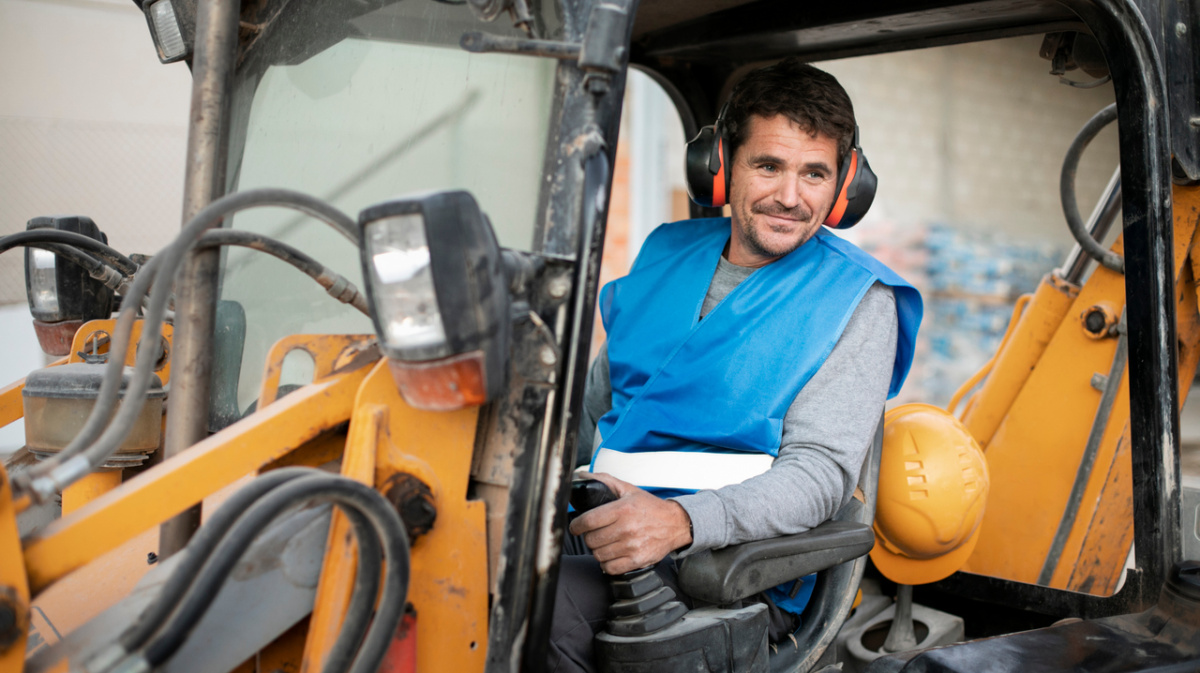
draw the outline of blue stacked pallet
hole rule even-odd
[[[926,317],[922,329],[928,345],[917,382],[923,400],[945,406],[960,385],[988,360],[998,347],[1009,322],[1015,302],[1020,295],[1034,290],[1041,278],[1060,262],[1063,252],[1046,244],[1025,244],[1007,240],[997,235],[982,235],[941,225],[929,227],[925,242],[928,252],[925,274]]]

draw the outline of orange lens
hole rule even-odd
[[[83,320],[70,320],[52,323],[43,322],[35,319],[33,321],[35,332],[42,350],[47,354],[53,356],[63,356],[70,355],[74,335],[83,324]]]
[[[483,351],[474,351],[468,353],[439,360],[424,362],[408,362],[389,359],[389,368],[403,398],[412,407],[423,410],[438,411],[451,411],[470,406],[479,406],[487,401]]]

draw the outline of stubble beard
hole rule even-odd
[[[813,228],[800,236],[797,240],[790,241],[781,246],[773,247],[759,236],[758,229],[754,226],[755,222],[754,215],[782,216],[797,220],[797,226],[810,222],[813,214],[809,209],[799,206],[791,209],[779,206],[764,206],[756,205],[751,207],[749,212],[742,219],[743,243],[749,251],[758,256],[772,258],[782,257],[790,253],[805,243],[815,233],[817,226]]]

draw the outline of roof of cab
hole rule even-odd
[[[983,2],[936,0],[870,0],[858,2],[798,2],[787,0],[641,0],[633,26],[634,60],[647,63],[667,59],[697,62],[762,61],[797,54],[820,60],[1062,30],[1080,30],[1083,24],[1073,12],[1057,2],[1041,0],[987,0]]]

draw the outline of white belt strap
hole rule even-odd
[[[754,452],[736,453],[694,452],[674,451],[626,453],[602,447],[597,453],[592,471],[608,473],[624,481],[646,488],[663,488],[689,490],[716,489],[741,482],[765,472],[771,467],[774,458],[767,454]]]

